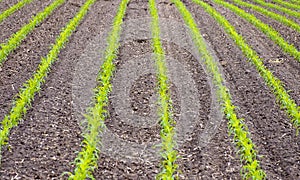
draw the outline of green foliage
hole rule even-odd
[[[299,5],[290,3],[285,1],[279,0],[271,0],[274,2],[283,6],[291,9],[300,10],[300,6]]]
[[[25,5],[30,3],[34,0],[23,0],[19,2],[14,5],[0,14],[0,23],[5,19],[16,11],[20,9]]]
[[[287,26],[299,32],[300,34],[300,25],[292,20],[286,18],[286,17],[279,14],[277,14],[259,6],[257,6],[253,4],[248,3],[241,0],[234,0],[232,1],[241,6],[242,6],[250,8],[271,18],[277,21],[282,23]]]
[[[290,9],[282,7],[272,3],[268,3],[262,0],[252,0],[255,2],[263,6],[268,8],[272,8],[284,13],[297,18],[300,18],[300,12],[294,11],[293,11]]]
[[[298,0],[291,0],[289,1],[296,5],[300,5],[300,1]]]
[[[252,177],[255,179],[262,179],[265,177],[265,173],[261,169],[257,160],[256,159],[256,153],[255,146],[250,138],[250,134],[247,129],[246,125],[243,120],[238,118],[235,111],[235,107],[232,103],[230,94],[228,88],[224,84],[224,80],[220,73],[217,65],[212,56],[207,49],[207,46],[192,16],[181,1],[177,0],[172,0],[175,4],[175,5],[179,10],[183,17],[186,24],[189,28],[193,37],[193,41],[198,48],[199,52],[204,58],[207,70],[211,73],[214,83],[217,87],[218,95],[223,108],[223,112],[228,120],[229,133],[233,135],[236,146],[240,155],[241,160],[243,161],[244,165],[242,170],[244,178],[248,178]],[[197,0],[192,0],[203,7],[207,10],[211,10],[209,5],[201,1]]]
[[[241,9],[236,6],[222,0],[217,0],[213,1],[229,9],[255,26],[261,31],[265,34],[273,41],[278,45],[287,53],[294,57],[296,60],[300,62],[300,53],[294,45],[290,44],[284,40],[284,39],[275,29],[264,23],[253,15],[248,13]]]
[[[70,173],[69,179],[76,180],[83,180],[87,178],[94,179],[93,174],[92,174],[97,165],[98,156],[99,150],[97,147],[99,141],[99,137],[100,133],[104,130],[105,126],[104,121],[108,114],[105,108],[107,107],[108,103],[108,95],[111,91],[112,87],[111,83],[111,79],[115,68],[113,62],[113,61],[117,56],[121,31],[121,27],[126,10],[129,0],[122,0],[117,13],[114,19],[113,26],[112,30],[108,38],[108,45],[105,51],[104,58],[104,62],[102,66],[98,76],[99,86],[94,90],[96,91],[95,98],[96,101],[94,106],[88,109],[88,113],[85,115],[87,124],[86,130],[83,133],[84,139],[82,143],[82,149],[79,153],[75,161],[76,166],[74,174]],[[92,0],[93,3],[96,0]]]
[[[287,114],[291,117],[291,121],[296,129],[298,134],[300,123],[300,109],[292,98],[290,97],[279,79],[278,79],[264,66],[263,62],[259,57],[255,51],[246,43],[242,36],[237,33],[235,28],[223,17],[216,14],[220,14],[214,10],[214,14],[211,15],[224,27],[226,31],[240,48],[242,50],[246,57],[250,59],[256,67],[260,74],[264,79],[267,84],[273,91],[276,97],[282,108],[286,110]],[[240,11],[237,7],[230,4],[221,0],[212,0],[215,2],[231,9],[235,12],[243,13],[245,11]]]
[[[18,98],[14,101],[13,106],[9,114],[5,116],[2,122],[2,125],[0,133],[0,153],[3,145],[7,144],[8,138],[10,131],[13,127],[17,126],[19,122],[23,115],[25,115],[27,110],[30,106],[35,94],[40,91],[42,85],[45,81],[45,79],[50,70],[51,66],[57,59],[58,55],[60,51],[68,40],[87,12],[87,11],[91,4],[93,4],[95,0],[88,0],[85,4],[73,19],[69,21],[69,22],[65,27],[57,38],[55,44],[54,44],[46,57],[41,58],[41,62],[37,70],[33,75],[33,77],[28,80],[18,94]]]
[[[177,170],[178,166],[175,162],[176,161],[178,152],[174,149],[176,145],[174,141],[175,130],[174,127],[175,123],[172,117],[172,105],[170,96],[169,91],[169,87],[167,75],[167,70],[165,60],[165,53],[163,49],[161,44],[160,37],[159,18],[156,6],[155,0],[149,0],[150,13],[152,17],[152,25],[151,23],[152,31],[152,44],[156,62],[157,75],[159,92],[159,102],[160,124],[162,128],[160,134],[162,140],[161,147],[162,147],[161,152],[163,160],[162,163],[162,171],[157,175],[157,179],[161,179],[165,180],[174,179],[176,175],[175,174]]]
[[[29,23],[22,27],[19,31],[12,35],[6,43],[1,45],[0,54],[0,67],[2,63],[2,62],[6,60],[7,56],[19,46],[20,44],[32,30],[48,17],[56,8],[65,2],[65,0],[55,0],[53,3],[45,8],[44,11],[40,12],[34,17],[31,19]]]

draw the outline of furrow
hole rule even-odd
[[[264,23],[253,15],[244,11],[244,10],[234,5],[229,3],[222,0],[213,0],[214,2],[227,8],[247,21],[256,27],[262,32],[265,34],[273,41],[279,46],[280,46],[283,51],[287,53],[293,57],[299,62],[300,62],[300,53],[294,45],[288,43],[275,29],[268,25]]]
[[[222,76],[219,71],[218,67],[212,56],[207,49],[207,46],[191,14],[180,0],[171,0],[175,4],[182,15],[186,24],[189,28],[193,37],[193,40],[200,53],[203,57],[206,65],[206,67],[213,77],[214,82],[218,88],[218,95],[223,107],[223,112],[228,120],[229,134],[232,134],[237,150],[243,163],[242,173],[244,178],[254,177],[257,179],[261,179],[265,177],[265,171],[261,170],[260,165],[257,159],[257,153],[255,149],[255,146],[250,138],[250,134],[247,129],[247,127],[244,123],[242,119],[238,118],[235,111],[235,107],[232,103],[230,94],[228,88],[224,84],[224,80]],[[196,1],[195,2],[202,3],[204,2]]]
[[[275,4],[266,2],[261,0],[253,0],[254,2],[259,4],[260,5],[268,8],[275,9],[279,11],[294,17],[299,18],[300,18],[300,12],[294,11],[293,11],[290,9],[283,7],[280,6]]]
[[[274,76],[272,72],[267,69],[264,65],[262,59],[258,55],[246,42],[242,36],[238,34],[234,27],[219,13],[214,9],[206,4],[197,0],[192,0],[200,5],[212,16],[216,19],[216,20],[225,30],[238,46],[242,51],[246,57],[250,59],[255,66],[259,73],[264,79],[266,83],[273,92],[282,108],[285,109],[287,114],[291,117],[291,121],[298,133],[300,122],[300,115],[299,108],[293,99],[289,95],[287,91],[280,80]],[[218,0],[213,1],[221,4],[225,4],[225,2]]]
[[[2,124],[0,135],[0,153],[2,148],[7,142],[10,132],[11,128],[18,126],[21,119],[26,113],[30,107],[36,93],[40,91],[42,85],[45,81],[46,76],[50,72],[52,64],[56,61],[61,49],[62,49],[67,42],[69,38],[76,29],[80,22],[86,14],[89,8],[96,0],[88,0],[81,8],[74,18],[68,23],[57,38],[55,44],[54,44],[46,57],[41,58],[41,62],[39,65],[38,69],[28,81],[24,83],[23,87],[18,94],[17,99],[13,102],[13,106],[9,114],[5,116],[1,124]]]
[[[296,22],[285,17],[285,16],[277,14],[259,6],[257,6],[253,4],[248,3],[240,0],[234,0],[232,1],[239,5],[245,7],[250,8],[269,17],[291,28],[295,30],[300,33],[300,25]]]
[[[31,3],[34,0],[23,0],[19,2],[11,7],[0,14],[0,23],[16,11],[20,9],[27,4]]]
[[[40,12],[34,17],[33,17],[29,23],[24,26],[17,32],[10,37],[7,42],[1,45],[0,56],[0,66],[2,65],[3,61],[5,61],[8,55],[17,48],[30,32],[43,21],[57,8],[65,2],[65,0],[55,0],[55,1],[44,9],[44,11]]]
[[[274,2],[278,4],[287,8],[298,10],[300,10],[300,6],[296,4],[294,4],[280,0],[271,0]]]

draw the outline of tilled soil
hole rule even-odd
[[[3,12],[10,7],[18,2],[17,0],[13,0],[9,1],[4,1],[0,2],[0,12]]]
[[[49,51],[50,45],[55,42],[55,38],[59,35],[60,31],[65,25],[74,15],[78,9],[78,5],[81,5],[83,1],[75,1],[71,2],[67,2],[53,12],[53,15],[46,19],[44,23],[34,29],[15,51],[8,56],[6,61],[3,64],[0,69],[0,88],[1,92],[3,92],[1,96],[2,100],[0,104],[0,119],[3,119],[4,115],[8,113],[11,106],[13,97],[16,95],[24,82],[31,77],[32,74],[36,69],[39,63],[40,63],[41,57],[45,57]],[[15,26],[11,29],[19,29],[21,26],[17,24],[12,24]],[[15,17],[14,13],[11,17]],[[26,14],[26,11],[22,13]],[[23,21],[27,21],[24,18]]]
[[[280,11],[276,10],[277,9],[268,8],[264,6],[261,7],[263,7],[269,10],[278,14],[284,15],[285,16],[289,19],[291,19],[298,23],[300,23],[300,19],[299,19],[296,17],[292,16]],[[245,0],[248,2],[256,5],[262,6],[260,5],[257,3],[253,2],[250,0]],[[266,0],[266,2],[270,3],[273,1],[269,0]],[[293,11],[295,11],[294,9]]]
[[[248,126],[253,140],[257,147],[260,156],[262,156],[261,161],[262,167],[267,173],[268,178],[273,179],[299,179],[299,159],[298,154],[300,153],[299,148],[299,137],[295,136],[296,132],[291,126],[289,119],[276,102],[274,96],[265,84],[252,65],[242,56],[240,51],[233,44],[231,40],[224,36],[223,30],[217,30],[218,25],[212,25],[209,17],[203,13],[202,8],[197,10],[192,10],[199,23],[199,27],[203,28],[202,31],[213,45],[216,52],[218,52],[218,57],[226,62],[223,68],[234,103],[238,107],[238,115],[244,119]],[[262,55],[268,53],[274,56],[283,54],[275,44],[269,40],[261,33],[245,21],[238,17],[228,10],[215,4],[210,2],[221,13],[236,27],[238,32],[245,36],[247,41],[256,51],[261,52]],[[285,79],[293,80],[297,78],[300,69],[294,68],[299,71],[290,77]],[[299,83],[290,84],[289,88],[297,90],[295,86]],[[275,72],[274,74],[278,73],[280,66],[271,70]],[[295,95],[291,91],[291,95],[298,101],[299,96]],[[206,26],[202,27],[206,22],[210,22]],[[293,70],[293,66],[285,71]],[[287,61],[297,61],[291,58]],[[192,8],[198,8],[195,6],[189,6]],[[215,35],[217,31],[221,35]],[[226,42],[226,45],[221,42]],[[250,32],[252,35],[250,38]]]
[[[67,179],[62,173],[74,170],[73,162],[80,148],[80,144],[82,140],[80,126],[72,108],[73,99],[72,94],[72,82],[75,70],[80,57],[91,40],[111,26],[120,1],[97,1],[71,38],[65,49],[60,53],[58,61],[54,64],[40,94],[36,96],[31,108],[18,127],[13,129],[10,136],[9,148],[4,148],[2,155],[0,174],[2,179]],[[243,55],[239,49],[218,24],[202,9],[189,1],[184,2],[195,18],[203,36],[220,63],[226,82],[231,94],[234,105],[238,106],[237,111],[238,116],[245,119],[251,133],[251,137],[257,148],[262,167],[267,173],[268,179],[300,179],[300,142],[286,114],[278,105],[274,96],[254,67]],[[211,110],[212,93],[209,87],[209,79],[203,68],[195,56],[177,44],[163,40],[163,45],[167,56],[183,65],[191,75],[199,96],[199,118],[194,125],[187,139],[177,147],[181,157],[178,161],[181,179],[241,179],[240,172],[241,165],[231,138],[227,135],[227,119],[222,119],[219,127],[210,141],[199,145],[199,134],[203,133],[205,127],[208,121]],[[43,23],[32,32],[15,52],[11,54],[1,68],[0,73],[0,119],[9,112],[13,98],[26,79],[30,78],[37,66],[41,57],[46,55],[60,30],[76,12],[85,0],[71,0],[60,7]],[[299,76],[299,63],[294,59],[286,54],[262,33],[250,24],[226,9],[208,1],[231,22],[265,61],[265,65],[285,84],[286,89],[291,90],[290,95],[300,105]],[[94,173],[95,179],[153,179],[160,169],[159,158],[150,160],[141,158],[137,161],[120,158],[104,152],[99,155],[98,167]],[[137,146],[159,142],[159,134],[160,128],[158,122],[148,127],[138,127],[123,120],[114,105],[115,95],[113,91],[109,97],[110,101],[108,109],[111,116],[106,120],[107,128],[117,137],[123,141],[137,144]],[[154,73],[150,73],[146,73],[134,79],[134,83],[130,88],[128,97],[133,115],[147,118],[152,117],[156,104],[157,81]],[[126,63],[135,57],[140,59],[144,55],[151,53],[151,39],[144,38],[126,42],[122,40],[116,64],[116,77],[112,81],[113,85],[117,86],[121,83],[116,79],[118,73],[127,68]],[[148,2],[144,0],[132,0],[128,6],[124,23],[140,18],[149,18]],[[166,0],[157,1],[160,17],[184,23],[174,4]],[[290,42],[299,48],[298,40],[300,34],[256,13],[255,15],[276,28]],[[178,124],[183,113],[177,85],[171,81],[170,88],[174,109],[174,119]],[[26,22],[27,18],[18,19],[18,23],[8,23],[17,19],[17,14],[12,16],[6,24],[10,24],[8,29],[1,30],[1,38],[5,39],[18,28]],[[38,5],[33,6],[37,9],[41,9],[48,1],[40,1]],[[17,12],[28,14],[27,10],[34,7],[29,6]],[[6,5],[1,2],[0,10],[5,9]]]
[[[38,13],[44,10],[44,8],[51,4],[54,1],[44,0],[34,0],[29,4],[24,6],[20,11],[16,11],[13,15],[10,16],[0,24],[1,33],[0,35],[0,39],[1,43],[4,43],[12,34],[16,32],[22,27],[26,24],[30,22],[31,18],[35,16]],[[6,2],[8,1],[2,2],[3,6],[3,8],[1,4],[0,8],[1,10],[0,12],[7,9],[18,2],[19,1],[12,0],[14,1]]]
[[[74,33],[66,49],[61,52],[58,62],[54,64],[41,93],[36,97],[31,109],[28,113],[19,127],[14,129],[11,133],[9,144],[10,144],[10,150],[5,150],[2,156],[2,161],[0,173],[2,179],[60,179],[63,172],[73,171],[74,167],[71,163],[73,162],[76,156],[76,152],[80,150],[81,136],[81,131],[76,120],[71,118],[72,110],[71,106],[72,100],[71,84],[76,61],[83,51],[89,41],[106,27],[111,25],[112,19],[116,11],[118,3],[110,1],[98,1],[91,9],[89,13],[79,27]],[[52,21],[41,26],[48,26],[49,31],[40,34],[46,34],[48,38],[39,39],[44,43],[55,40],[55,36],[59,33],[59,29],[78,11],[79,7],[85,1],[82,0],[78,1],[70,1],[56,12],[49,20]],[[35,54],[37,62],[42,55],[46,55],[48,50],[45,48],[43,53]],[[28,67],[34,69],[33,64],[27,64],[22,68]],[[38,28],[37,32],[45,30]],[[31,47],[30,43],[25,47]],[[1,104],[4,99],[1,98]],[[54,33],[57,28],[58,32]],[[22,51],[22,48],[18,48]]]

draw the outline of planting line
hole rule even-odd
[[[31,31],[33,31],[36,26],[37,26],[49,16],[58,6],[62,5],[65,1],[66,0],[55,0],[53,3],[45,8],[44,11],[40,12],[34,17],[31,19],[29,23],[24,26],[17,32],[10,37],[7,42],[1,45],[0,56],[0,66],[1,66],[3,61],[5,61],[8,55],[17,48],[20,44],[26,37]]]
[[[244,11],[244,10],[234,5],[229,3],[222,0],[212,0],[216,3],[225,7],[229,9],[236,14],[243,18],[256,27],[262,32],[266,35],[274,42],[281,47],[282,50],[287,53],[294,57],[299,63],[300,61],[300,53],[294,45],[290,44],[287,42],[285,40],[276,30],[267,24],[264,23],[253,15]]]
[[[298,0],[291,0],[287,2],[291,2],[295,4],[296,5],[300,5],[300,1]]]
[[[300,33],[300,25],[294,21],[286,18],[285,16],[278,14],[277,14],[259,6],[257,6],[253,4],[248,3],[241,0],[234,0],[232,1],[241,6],[242,6],[253,9],[254,10],[267,16],[295,30]]]
[[[290,9],[282,7],[272,3],[268,3],[264,1],[260,0],[252,0],[255,2],[263,6],[268,8],[272,8],[287,14],[294,17],[299,18],[300,18],[300,12],[294,11],[293,11]]]
[[[245,178],[254,177],[258,179],[265,177],[265,173],[261,169],[258,161],[256,158],[256,153],[255,146],[250,138],[250,134],[247,129],[246,124],[244,124],[243,120],[238,118],[235,111],[235,107],[232,103],[230,94],[228,88],[224,84],[224,80],[222,76],[219,71],[218,67],[212,56],[207,49],[207,46],[191,14],[180,0],[171,0],[175,5],[180,12],[186,24],[189,28],[193,37],[193,40],[196,46],[198,47],[199,53],[203,55],[207,70],[211,73],[214,82],[218,88],[217,92],[220,100],[222,104],[223,108],[222,110],[228,120],[229,134],[233,134],[234,142],[240,155],[240,157],[244,164],[243,167],[242,172]]]
[[[20,1],[11,7],[0,14],[0,23],[5,19],[16,11],[20,9],[27,4],[31,3],[34,0],[23,0],[21,1]]]
[[[286,110],[287,113],[290,117],[292,123],[296,129],[298,134],[300,123],[300,115],[299,108],[295,102],[288,94],[284,87],[279,79],[274,76],[271,71],[270,71],[264,66],[263,61],[258,55],[246,42],[242,36],[238,34],[234,27],[219,13],[214,9],[205,3],[201,1],[197,0],[192,0],[204,8],[211,16],[215,18],[217,22],[221,25],[234,41],[248,59],[250,59],[255,66],[260,75],[262,76],[266,83],[275,95],[282,108]],[[213,0],[216,1],[222,1],[218,0]]]
[[[99,73],[98,77],[99,85],[96,89],[95,100],[96,100],[95,105],[87,110],[88,112],[85,116],[86,118],[87,126],[83,133],[84,139],[82,143],[82,149],[75,160],[76,167],[74,173],[75,174],[69,173],[69,179],[79,180],[83,180],[87,178],[94,179],[92,174],[94,170],[97,166],[98,154],[100,150],[97,147],[99,141],[99,137],[100,133],[104,130],[105,126],[104,121],[108,114],[106,108],[108,104],[108,95],[112,89],[111,81],[112,77],[115,67],[113,61],[117,56],[119,45],[120,36],[122,28],[121,27],[126,10],[129,0],[122,0],[117,13],[115,17],[114,16],[113,28],[108,38],[108,45],[106,48],[104,56],[104,62]]]
[[[5,116],[2,122],[1,121],[2,126],[0,132],[0,157],[1,155],[1,150],[3,145],[7,144],[8,139],[10,131],[13,127],[17,126],[22,116],[26,114],[27,110],[30,106],[35,94],[40,91],[42,85],[45,81],[46,76],[50,71],[51,66],[57,59],[58,55],[60,51],[64,46],[67,42],[69,38],[75,30],[87,12],[89,7],[96,1],[94,0],[87,0],[85,4],[81,8],[80,10],[73,19],[69,21],[67,25],[63,28],[61,33],[56,39],[55,45],[54,44],[46,57],[42,57],[38,69],[28,81],[24,83],[23,87],[19,92],[16,100],[14,101],[13,106],[9,114]]]
[[[287,8],[298,10],[300,10],[300,6],[298,5],[287,2],[280,0],[271,0],[274,2],[281,5],[286,7]]]
[[[172,116],[172,105],[170,96],[168,79],[167,74],[167,70],[165,60],[165,53],[162,47],[160,39],[160,35],[159,18],[155,0],[149,0],[150,13],[152,18],[151,28],[152,30],[152,46],[154,53],[156,62],[157,76],[158,82],[159,106],[159,110],[160,124],[162,128],[160,134],[162,142],[161,145],[161,154],[163,159],[162,164],[162,171],[157,175],[157,179],[162,179],[166,180],[170,179],[174,179],[176,175],[175,174],[179,166],[174,162],[176,161],[178,152],[175,150],[176,144],[174,139],[175,131],[174,127],[175,123]]]

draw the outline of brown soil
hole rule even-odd
[[[89,42],[101,32],[110,27],[119,4],[120,1],[97,1],[60,54],[39,94],[35,98],[31,108],[18,127],[12,129],[9,141],[9,147],[3,148],[0,171],[1,179],[67,179],[67,176],[60,176],[65,172],[72,172],[75,168],[73,162],[80,148],[80,144],[82,140],[80,125],[73,115],[72,82],[76,65]],[[256,145],[263,170],[266,171],[268,179],[300,179],[300,137],[295,136],[296,133],[284,111],[280,109],[273,94],[259,75],[255,68],[245,57],[240,50],[224,31],[203,9],[189,1],[184,2],[195,18],[203,36],[219,60],[234,104],[238,106],[237,111],[238,116],[244,119],[251,133],[251,137]],[[195,57],[185,49],[173,43],[164,40],[163,45],[167,55],[185,65],[191,74],[200,98],[199,118],[188,139],[178,149],[181,157],[178,161],[181,179],[241,179],[240,173],[241,165],[231,138],[228,136],[227,121],[224,117],[214,137],[204,146],[199,146],[198,135],[202,133],[210,112],[211,96],[206,73]],[[24,83],[36,69],[41,57],[46,55],[60,30],[74,15],[85,0],[73,0],[66,3],[55,11],[48,19],[35,29],[9,57],[0,70],[0,120],[8,113],[12,105],[12,100]],[[225,16],[236,28],[238,32],[244,36],[246,41],[255,49],[264,60],[265,65],[283,82],[290,95],[300,106],[299,62],[282,52],[282,50],[252,25],[228,10],[209,1],[209,3]],[[108,154],[100,153],[98,167],[94,173],[95,179],[153,179],[160,169],[159,160],[139,162],[121,160]],[[123,140],[138,144],[159,141],[159,134],[160,128],[158,124],[148,128],[140,128],[128,124],[120,118],[114,106],[110,103],[109,107],[110,117],[106,120],[107,128]],[[137,116],[147,117],[151,116],[152,99],[157,91],[155,74],[149,73],[137,78],[130,90],[130,101],[132,110]],[[33,13],[42,9],[49,1],[34,1],[31,6],[27,6],[0,25],[2,42],[23,25]],[[116,72],[121,71],[125,62],[133,57],[151,52],[151,39],[138,39],[128,42],[122,42],[116,62]],[[149,17],[148,0],[132,0],[127,9],[125,22],[133,19]],[[290,42],[299,48],[298,33],[276,22],[257,13],[253,14],[278,30]],[[157,0],[160,17],[174,19],[179,22],[183,23],[181,16],[174,5],[166,0]],[[173,82],[170,89],[174,107],[174,118],[177,122],[181,113],[178,89]],[[0,5],[0,11],[8,7],[3,1]],[[27,14],[22,18],[17,18],[21,14]],[[111,94],[109,100],[113,99],[115,94]],[[274,63],[276,59],[280,59],[280,63]]]
[[[31,3],[27,5],[26,5],[19,11],[17,11],[11,15],[5,20],[0,24],[1,33],[0,36],[0,42],[3,43],[14,33],[16,32],[22,27],[26,24],[30,22],[30,19],[38,13],[44,10],[44,8],[50,5],[51,1],[46,0],[42,0],[36,1],[36,0]],[[1,11],[2,9],[4,10],[17,3],[19,1],[10,1],[9,4],[6,0],[5,2],[7,3],[1,2],[6,5],[5,8],[1,6],[0,7]]]

